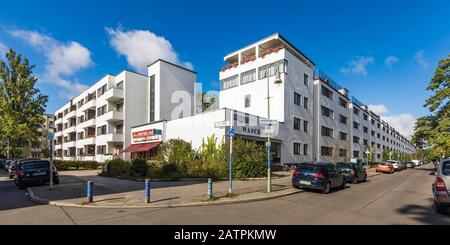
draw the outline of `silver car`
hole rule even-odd
[[[446,213],[449,206],[450,208],[450,159],[443,159],[440,163],[436,171],[436,179],[432,186],[432,190],[434,195],[434,200],[437,213]]]

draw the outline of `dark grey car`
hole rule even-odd
[[[446,213],[449,206],[450,208],[450,159],[443,159],[439,165],[436,171],[436,180],[432,185],[432,189],[434,196],[434,201],[437,213]]]

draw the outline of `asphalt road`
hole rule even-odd
[[[434,179],[426,169],[409,169],[393,175],[382,175],[370,178],[368,182],[355,185],[348,184],[347,188],[343,190],[337,190],[327,195],[314,192],[305,192],[277,199],[243,204],[235,204],[216,206],[155,209],[99,209],[59,207],[33,204],[28,201],[25,191],[17,189],[12,181],[7,178],[5,171],[0,170],[0,224],[450,224],[450,215],[444,215],[436,214],[433,208],[431,185]]]

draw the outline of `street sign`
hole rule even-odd
[[[48,132],[47,137],[49,141],[52,141],[54,137],[54,133],[52,132]]]
[[[230,128],[228,131],[227,135],[231,137],[234,137],[235,135],[235,129],[234,128]]]
[[[267,135],[270,134],[268,135],[273,135],[274,133],[274,127],[272,126],[266,126],[265,128],[264,126],[263,133],[263,134]]]
[[[269,125],[274,126],[278,124],[279,123],[275,120],[265,119],[260,119],[260,125],[263,126],[271,126]]]
[[[214,126],[216,127],[214,128],[222,128],[229,127],[230,125],[230,121],[218,121],[220,122],[215,122]]]

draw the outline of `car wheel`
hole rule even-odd
[[[346,180],[344,178],[342,184],[340,187],[341,189],[345,189],[346,184]]]
[[[328,194],[329,193],[331,189],[331,186],[330,182],[328,182],[325,187],[323,191],[324,194]]]
[[[358,176],[354,176],[352,183],[353,184],[357,184],[358,182]]]
[[[446,214],[447,212],[447,207],[442,205],[439,205],[439,204],[435,202],[435,204],[436,212],[440,214]]]

